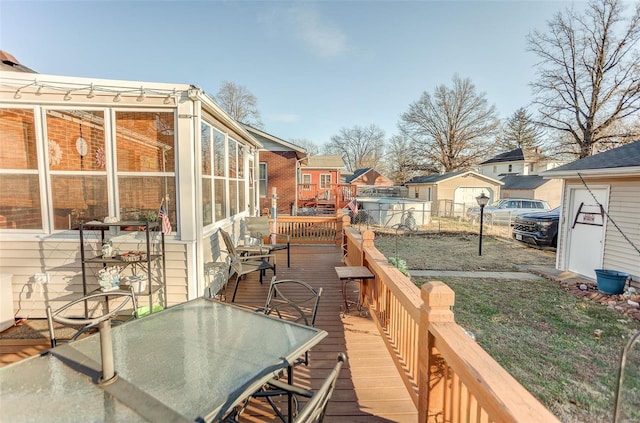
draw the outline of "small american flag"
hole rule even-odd
[[[347,207],[355,214],[357,214],[357,209],[358,211],[356,199],[354,197],[347,205]]]
[[[159,216],[161,221],[162,229],[162,233],[167,234],[171,234],[172,230],[171,224],[164,205],[161,205],[159,213]]]

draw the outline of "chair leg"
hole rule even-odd
[[[234,302],[236,295],[240,279],[240,277],[239,275],[236,279],[236,284],[232,298],[231,302]]]

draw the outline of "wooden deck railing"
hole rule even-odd
[[[342,228],[342,219],[334,215],[314,216],[277,216],[276,223],[278,233],[289,235],[291,243],[296,244],[333,244],[340,247]],[[342,216],[342,212],[338,211],[339,215]]]
[[[453,291],[440,281],[429,282],[420,289],[388,261],[374,246],[374,233],[370,231],[360,233],[349,225],[349,218],[339,211],[337,215],[322,217],[296,216],[280,216],[277,220],[278,232],[290,234],[292,243],[333,243],[343,249],[345,265],[366,265],[375,275],[375,279],[367,281],[363,287],[369,310],[402,379],[418,410],[420,422],[560,422],[557,418],[550,412],[491,357],[455,322],[452,310],[455,296]]]
[[[365,296],[372,316],[418,410],[420,422],[556,422],[560,421],[494,360],[455,323],[451,309],[454,304],[454,292],[442,282],[437,281],[426,283],[420,290],[405,276],[389,263],[373,244],[374,234],[368,230],[361,234],[347,226],[344,231],[346,252],[345,263],[349,265],[366,265],[376,276],[375,280],[364,284]]]
[[[337,209],[345,207],[347,203],[356,197],[357,189],[357,185],[345,184],[337,184],[335,183],[321,189],[317,184],[298,184],[298,207],[315,207],[323,203],[327,204],[330,203]]]

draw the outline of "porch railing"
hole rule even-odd
[[[343,184],[334,184],[321,188],[316,184],[303,184],[298,184],[298,207],[316,207],[321,204],[331,204],[337,209],[345,207],[347,203],[356,197],[357,189],[357,185]]]
[[[454,320],[453,308],[455,295],[447,285],[438,281],[429,282],[419,289],[374,247],[374,233],[370,231],[359,232],[349,226],[350,219],[339,211],[336,215],[321,217],[299,216],[280,216],[277,220],[278,231],[292,236],[292,243],[334,243],[343,250],[345,265],[365,265],[374,273],[376,279],[367,281],[363,287],[370,313],[382,336],[398,371],[418,411],[420,422],[554,422],[560,421],[476,343]]]
[[[334,244],[339,246],[341,241],[340,236],[342,232],[342,220],[333,215],[305,216],[277,216],[276,223],[278,233],[289,235],[291,243],[296,244]]]
[[[368,230],[360,234],[350,227],[345,227],[346,264],[351,265],[365,265],[376,275],[375,281],[364,283],[365,296],[371,315],[418,410],[420,422],[487,422],[491,421],[510,422],[559,422],[559,420],[492,358],[455,323],[451,308],[454,304],[454,292],[440,281],[429,282],[419,289],[378,251],[373,244],[374,234]]]

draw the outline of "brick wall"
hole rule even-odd
[[[296,154],[292,151],[275,152],[265,151],[260,151],[259,156],[259,161],[267,163],[268,180],[267,183],[268,191],[265,198],[260,197],[260,210],[271,209],[271,194],[273,186],[277,188],[278,203],[278,214],[289,215],[291,212],[291,207],[295,201],[296,177]]]

